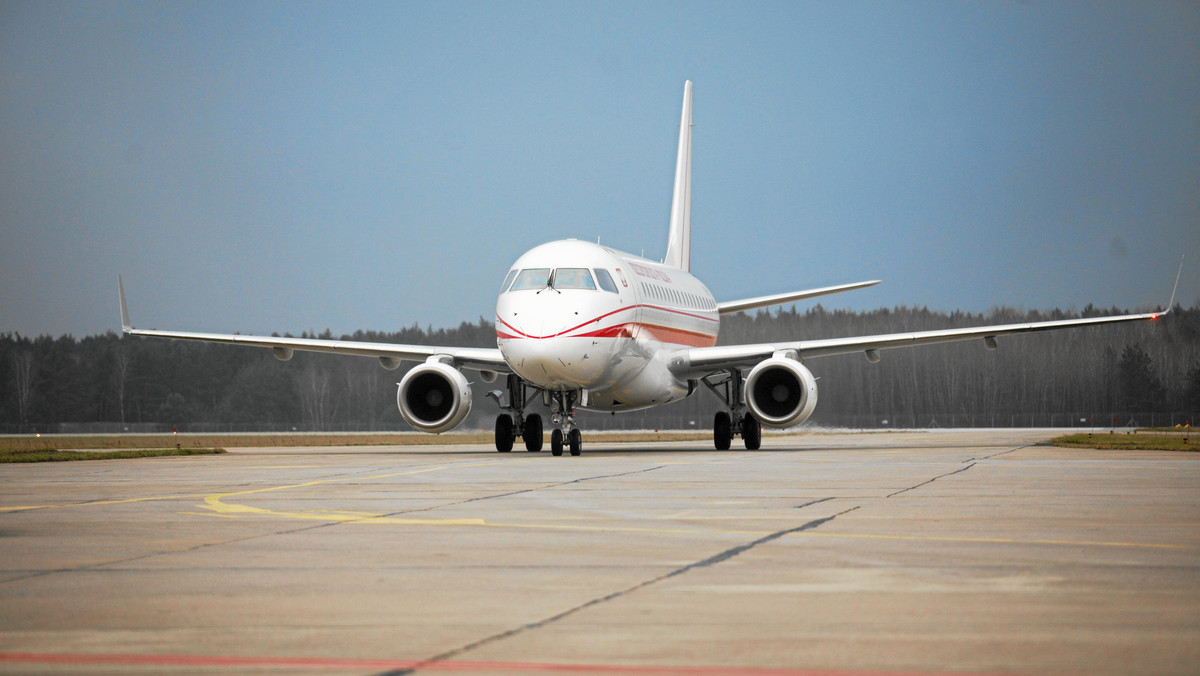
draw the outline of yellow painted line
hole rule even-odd
[[[173,500],[187,500],[201,496],[197,494],[185,495],[154,496],[114,500],[108,500],[50,505],[39,505],[4,507],[0,507],[0,512],[6,512],[28,510],[65,508],[99,506],[150,501]]]
[[[357,512],[320,511],[300,512],[280,511],[223,501],[228,498],[315,486],[325,484],[375,480],[401,476],[408,476],[454,468],[470,468],[496,464],[498,460],[482,462],[439,466],[368,476],[354,476],[310,481],[301,483],[209,495],[201,506],[219,515],[251,515],[344,522],[366,522],[411,525],[431,524],[440,525],[482,525],[482,519],[460,519],[438,520],[407,519]]]
[[[0,513],[49,509],[102,506],[150,501],[177,500],[189,500],[203,497],[207,501],[214,497],[226,497],[265,491],[280,490],[318,484],[342,481],[368,480],[409,474],[413,474],[450,468],[475,467],[496,464],[501,461],[486,461],[443,466],[412,471],[366,477],[348,477],[316,481],[288,486],[280,486],[241,492],[220,494],[216,496],[201,494],[182,494],[158,496],[150,496],[133,498],[44,505],[25,505],[0,507]],[[279,467],[291,469],[297,466]],[[299,467],[320,467],[315,465]]]
[[[690,535],[736,535],[759,536],[769,535],[777,531],[765,530],[702,529],[692,528],[657,528],[545,523],[518,523],[488,522],[481,518],[439,519],[415,519],[373,515],[363,516],[358,513],[302,512],[284,512],[256,509],[254,513],[264,516],[332,521],[360,524],[428,526],[472,526],[490,528],[548,530],[558,531]],[[954,543],[1078,546],[1189,550],[1197,547],[1177,544],[1035,539],[951,537],[947,536],[915,536],[836,532],[802,531],[788,535],[796,537],[820,537]],[[231,514],[203,514],[210,516],[236,516]]]
[[[242,516],[260,516],[359,524],[419,526],[470,526],[492,528],[554,530],[558,531],[706,535],[768,535],[776,531],[687,528],[656,528],[556,523],[513,523],[489,522],[480,518],[418,519],[365,512],[316,510],[308,511],[280,511],[223,501],[228,498],[342,482],[375,480],[452,469],[476,467],[497,464],[501,461],[487,461],[476,463],[438,466],[363,477],[346,477],[209,495],[202,506],[211,512],[183,512],[189,514],[235,518]],[[1031,539],[898,535],[838,532],[800,531],[789,535],[800,537],[822,537],[927,542],[947,542],[989,544],[1033,544],[1067,546],[1112,547],[1188,550],[1197,547],[1177,544]],[[740,518],[735,516],[712,520],[732,520]]]

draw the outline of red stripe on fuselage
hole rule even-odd
[[[598,316],[572,327],[556,333],[540,336],[531,335],[521,331],[497,316],[496,320],[515,333],[515,336],[501,336],[502,332],[497,331],[497,337],[516,338],[526,338],[539,340],[564,336],[615,314],[640,308],[646,308],[653,309],[710,322],[715,325],[719,325],[719,320],[714,318],[659,306],[639,304],[618,309]],[[673,331],[711,338],[713,345],[716,339],[715,334],[709,334],[647,324],[628,324],[628,326],[652,326]]]

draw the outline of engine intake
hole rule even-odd
[[[410,370],[399,383],[397,394],[397,405],[404,419],[416,429],[429,433],[439,433],[449,431],[462,423],[471,410],[472,398],[469,383],[461,372],[448,364],[432,362],[427,362]]]
[[[760,362],[748,375],[745,386],[746,403],[755,417],[764,425],[777,428],[791,427],[802,422],[811,416],[817,401],[816,379],[806,367],[794,359],[779,357]]]

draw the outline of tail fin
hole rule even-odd
[[[685,81],[684,94],[673,196],[671,211],[668,244],[664,264],[690,272],[691,224],[690,219],[691,203],[692,81]]]

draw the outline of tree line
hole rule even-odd
[[[374,359],[298,352],[290,362],[280,362],[262,348],[132,337],[109,333],[81,338],[0,334],[0,432],[145,431],[395,430],[407,428],[395,405],[396,385],[407,367],[387,372]],[[806,363],[818,380],[819,402],[811,424],[854,427],[1007,426],[1172,425],[1190,420],[1200,407],[1200,305],[1189,309],[1177,307],[1163,320],[998,338],[999,350],[986,350],[983,340],[883,351],[881,362],[872,365],[860,354],[817,358]],[[1007,324],[1124,313],[1123,309],[1086,307],[1081,313],[1024,311],[1004,307],[977,314],[904,307],[858,312],[817,307],[723,317],[720,344],[731,344],[933,330],[987,324]],[[702,388],[682,403],[618,416],[580,413],[584,429],[708,429],[719,402]],[[495,346],[494,324],[482,319],[450,329],[414,326],[390,333],[361,331],[338,337],[345,340],[486,347]],[[500,384],[473,383],[474,406],[464,428],[490,429],[498,409],[485,395]]]

